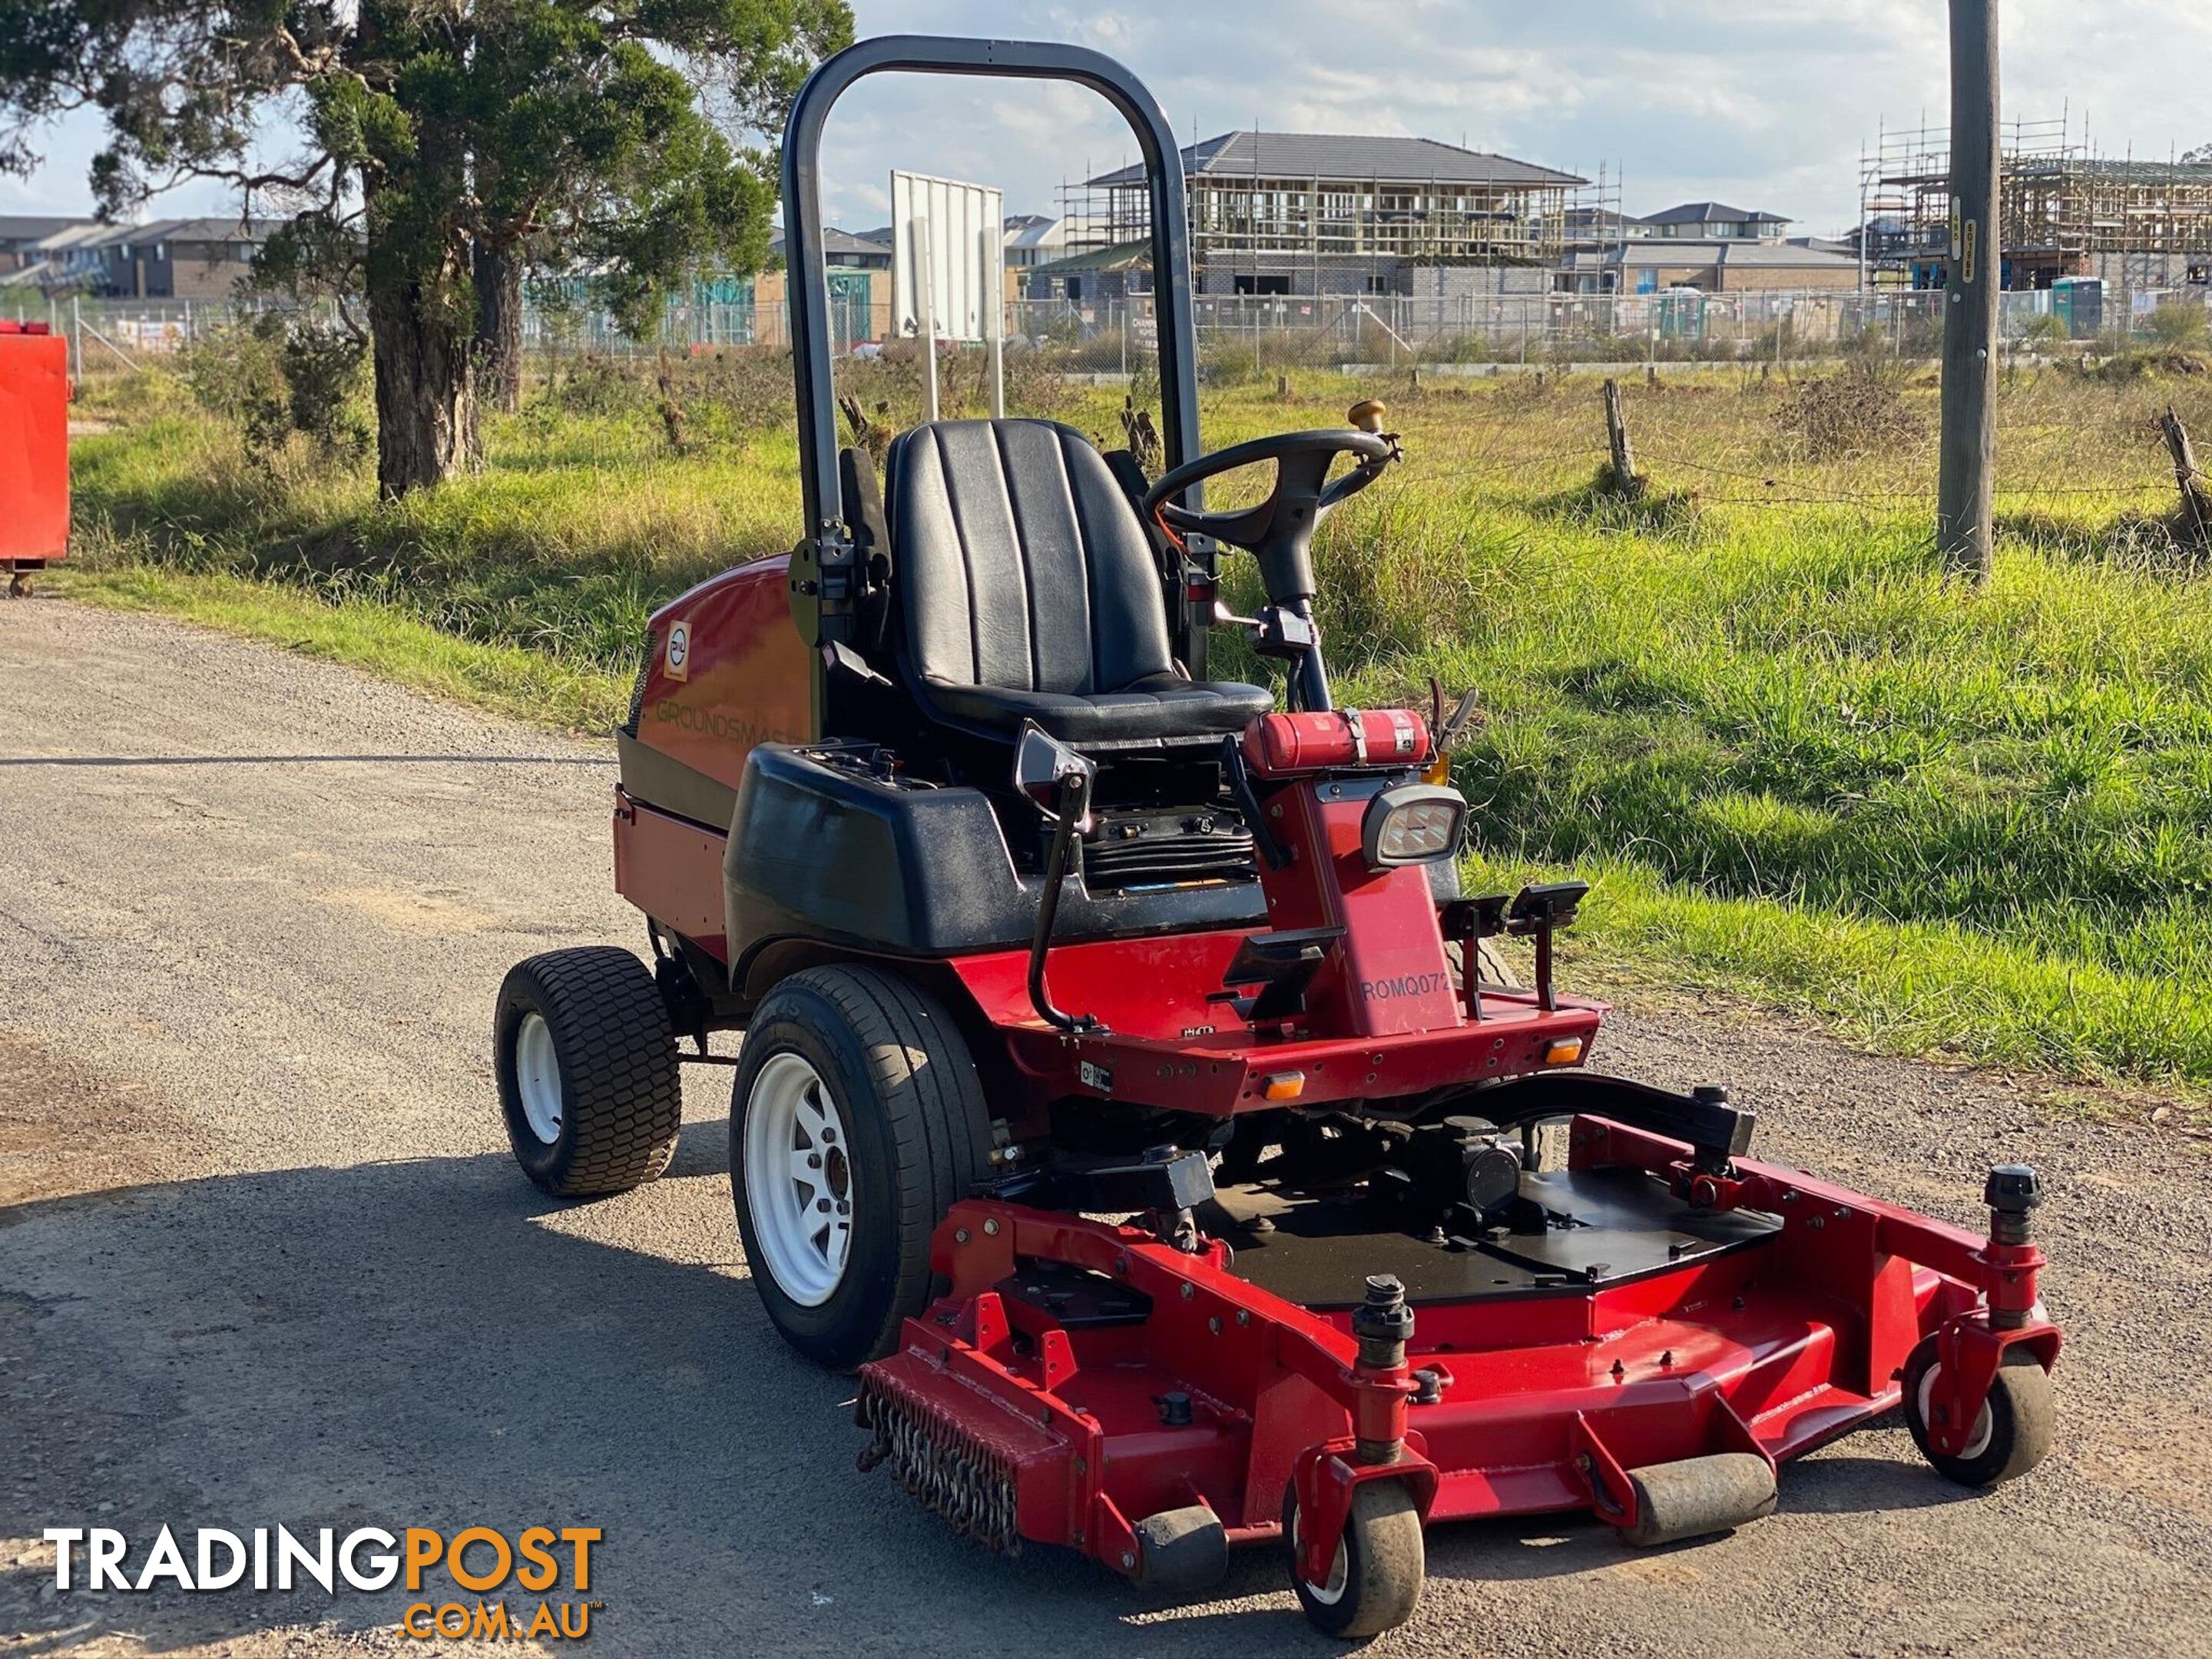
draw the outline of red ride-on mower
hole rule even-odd
[[[1367,1635],[1406,1619],[1421,1592],[1425,1525],[1462,1517],[1588,1509],[1640,1545],[1731,1528],[1774,1508],[1778,1464],[1899,1406],[1939,1472],[1976,1486],[2024,1474],[2049,1447],[2057,1334],[2039,1305],[2032,1171],[1993,1170],[1983,1237],[1748,1157],[1755,1114],[1717,1086],[1680,1096],[1587,1070],[1603,1008],[1555,987],[1551,947],[1586,890],[1576,882],[1463,896],[1455,872],[1466,816],[1420,713],[1335,708],[1311,611],[1316,523],[1400,459],[1379,430],[1291,432],[1206,456],[1200,452],[1182,169],[1164,113],[1119,64],[1070,46],[906,38],[863,42],[823,64],[798,99],[782,152],[805,527],[794,551],[717,576],[658,613],[621,751],[613,826],[617,887],[647,914],[656,967],[611,948],[553,952],[518,966],[498,1002],[498,1077],[518,1158],[547,1192],[573,1196],[632,1188],[665,1168],[679,1126],[678,1060],[706,1060],[711,1031],[743,1030],[730,1122],[736,1221],[768,1316],[794,1347],[828,1367],[858,1367],[863,1455],[962,1531],[997,1549],[1066,1545],[1146,1584],[1195,1589],[1221,1573],[1231,1543],[1284,1539],[1298,1600],[1324,1631]],[[1166,473],[1154,481],[1063,425],[1012,419],[931,422],[899,437],[884,469],[836,442],[816,161],[824,116],[853,81],[889,69],[1067,79],[1101,92],[1132,122],[1148,171]],[[1218,548],[1253,556],[1266,592],[1252,647],[1283,668],[1285,695],[1207,678]],[[1257,507],[1206,511],[1206,479],[1267,461],[1273,489]],[[1528,985],[1506,970],[1502,942],[1532,947]]]

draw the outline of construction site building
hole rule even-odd
[[[2001,283],[2008,290],[2046,289],[2065,278],[2098,278],[2114,289],[2143,294],[2212,283],[2212,160],[2148,160],[2098,155],[2063,115],[2053,120],[2008,122],[2003,129],[2000,192]],[[1953,241],[1948,128],[1924,127],[1882,131],[1862,163],[1861,260],[1869,283],[1924,289],[1941,288],[1947,279]]]
[[[1192,259],[1197,291],[1206,295],[1401,295],[1441,299],[1476,293],[1546,292],[1566,249],[1570,198],[1589,182],[1577,174],[1427,139],[1244,131],[1225,133],[1185,148]],[[1149,197],[1143,169],[1132,166],[1090,179],[1079,209],[1103,247],[1129,248],[1150,234]]]

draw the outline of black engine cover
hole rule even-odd
[[[866,749],[761,744],[750,750],[725,857],[725,910],[734,976],[741,974],[747,953],[770,939],[816,939],[885,954],[937,957],[1028,945],[1036,913],[1040,878],[1018,874],[992,805],[981,790],[963,787],[934,787],[874,769]],[[1265,902],[1256,884],[1202,884],[1136,892],[1093,891],[1072,875],[1061,896],[1055,939],[1062,942],[1261,924]]]

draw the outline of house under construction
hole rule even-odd
[[[2000,195],[2001,284],[2008,290],[2046,289],[2063,278],[2098,277],[2116,289],[2141,293],[2212,283],[2212,163],[2101,156],[2072,134],[2063,116],[2053,120],[2006,123],[2003,131]],[[1946,282],[1952,237],[1948,130],[1925,127],[1882,133],[1862,165],[1862,261],[1869,282],[1923,289],[1939,288]]]
[[[1569,198],[1589,182],[1576,174],[1426,139],[1243,131],[1227,133],[1185,148],[1194,278],[1200,294],[1225,295],[1395,294],[1443,299],[1478,293],[1546,291],[1565,250]],[[1133,166],[1091,179],[1078,211],[1098,229],[1099,253],[1142,242],[1149,234],[1149,198],[1143,168]]]

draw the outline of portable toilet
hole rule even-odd
[[[1701,290],[1687,286],[1673,286],[1659,295],[1656,301],[1661,337],[1671,340],[1700,341],[1705,337],[1707,295]]]
[[[2078,340],[2095,337],[2103,331],[2104,286],[2102,279],[2092,277],[2061,277],[2052,283],[2054,313],[2067,325],[2069,337]]]

